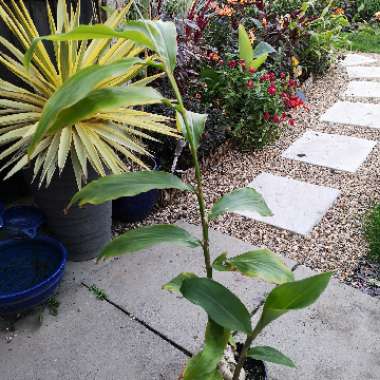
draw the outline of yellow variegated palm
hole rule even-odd
[[[34,51],[29,69],[25,68],[23,64],[24,53],[39,34],[22,0],[0,0],[0,17],[12,32],[22,47],[22,51],[1,36],[0,43],[3,48],[0,54],[0,63],[24,82],[26,86],[17,86],[5,80],[0,80],[0,145],[8,145],[0,154],[0,159],[8,158],[7,164],[0,169],[10,168],[8,178],[31,162],[34,166],[34,177],[40,176],[40,184],[45,182],[48,186],[56,170],[62,171],[69,158],[75,171],[78,187],[87,177],[87,167],[89,163],[100,175],[110,172],[117,174],[128,169],[125,163],[126,159],[145,166],[138,156],[149,154],[142,143],[144,139],[155,139],[148,134],[152,132],[175,136],[177,131],[167,125],[168,118],[155,114],[148,113],[132,107],[160,102],[157,97],[151,100],[143,99],[129,102],[128,106],[111,107],[89,114],[85,114],[83,118],[45,134],[34,149],[32,155],[28,155],[27,151],[48,102],[73,76],[87,68],[111,65],[121,60],[140,56],[144,49],[130,40],[121,39],[112,44],[110,39],[94,40],[90,42],[80,41],[53,42],[54,59],[48,52],[43,43],[39,43]],[[125,70],[104,77],[94,90],[137,87],[147,89],[146,85],[158,77],[157,75],[130,82],[140,74],[142,69],[150,58],[145,61],[138,59]],[[59,0],[56,21],[47,2],[48,17],[51,33],[58,34],[71,31],[79,25],[80,5],[68,11],[66,0]],[[112,14],[104,25],[116,29],[125,18],[129,10],[130,4]]]

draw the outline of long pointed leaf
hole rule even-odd
[[[255,329],[255,330],[260,331],[271,322],[286,313],[292,310],[296,310],[306,308],[315,302],[320,296],[326,288],[333,273],[331,271],[298,281],[286,283],[273,289],[266,300],[261,317]]]
[[[165,243],[175,244],[192,248],[196,248],[201,245],[200,241],[194,237],[187,231],[179,227],[172,225],[155,225],[138,228],[127,232],[115,239],[105,247],[99,257],[99,259],[103,259],[137,252],[149,248],[158,244]]]
[[[183,296],[191,302],[203,308],[211,319],[228,330],[234,330],[244,332],[248,334],[251,332],[251,325],[249,312],[236,295],[219,283],[213,280],[206,278],[192,278],[184,280],[180,290]]]
[[[189,361],[184,372],[184,380],[208,380],[215,379],[214,375],[219,363],[222,359],[230,337],[230,331],[224,328],[213,321],[209,320],[207,325],[205,337],[205,343],[202,351],[192,358]]]
[[[234,191],[224,196],[219,200],[215,203],[210,212],[209,216],[210,220],[216,219],[219,216],[225,213],[230,212],[228,213],[235,212],[237,213],[242,212],[257,212],[263,216],[271,216],[272,214],[260,193],[255,190],[251,188],[242,188]]]
[[[29,155],[33,152],[34,148],[47,132],[56,119],[57,115],[64,109],[73,105],[88,95],[97,85],[103,81],[105,77],[118,76],[128,71],[133,65],[144,62],[136,58],[130,58],[108,65],[101,66],[95,65],[80,71],[74,75],[61,86],[51,97],[46,104],[44,108],[38,124],[36,132],[33,138],[31,146],[29,148]]]
[[[226,254],[223,254],[214,261],[213,266],[215,269],[223,271],[237,271],[248,277],[257,278],[261,279],[270,283],[278,284],[282,284],[287,282],[294,281],[294,276],[292,272],[280,259],[280,258],[268,249],[259,249],[250,251],[238,256],[228,259]]]
[[[247,356],[254,359],[273,363],[278,364],[289,367],[294,368],[296,367],[293,361],[276,349],[268,346],[258,346],[249,350]]]
[[[176,189],[184,191],[193,191],[193,188],[183,182],[177,177],[169,173],[157,171],[143,171],[141,172],[134,172],[124,173],[120,175],[113,175],[98,179],[93,181],[76,194],[71,201],[69,207],[77,202],[81,206],[88,204],[98,205],[108,201],[114,200],[123,197],[133,196],[155,189]]]

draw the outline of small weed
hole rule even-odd
[[[48,310],[50,314],[51,315],[56,316],[58,315],[58,311],[60,304],[60,302],[58,301],[53,297],[47,301],[47,305],[46,305]]]
[[[99,288],[94,284],[89,287],[89,291],[93,293],[99,301],[100,300],[105,300],[107,297],[107,295],[104,290],[103,290]]]
[[[380,203],[379,203],[369,211],[365,218],[364,225],[364,231],[366,239],[369,245],[369,258],[372,260],[380,263]]]

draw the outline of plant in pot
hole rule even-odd
[[[172,174],[159,171],[130,173],[109,176],[93,181],[74,196],[69,205],[101,204],[121,196],[132,196],[153,189],[172,188],[193,193],[198,202],[202,234],[201,240],[193,236],[189,232],[174,225],[151,225],[131,230],[120,236],[106,246],[99,257],[105,258],[134,253],[160,243],[172,243],[198,249],[203,253],[205,266],[205,277],[200,277],[190,272],[184,272],[165,285],[166,289],[178,292],[189,301],[203,308],[208,316],[205,338],[204,349],[189,361],[181,377],[186,380],[239,380],[253,378],[244,369],[249,358],[253,358],[290,366],[295,366],[291,360],[274,348],[254,345],[255,338],[273,321],[290,311],[304,308],[316,301],[327,286],[332,273],[324,273],[295,282],[293,274],[275,254],[266,249],[254,250],[235,257],[230,257],[224,252],[213,257],[209,243],[209,222],[226,213],[244,209],[258,212],[263,215],[272,214],[261,195],[251,188],[238,189],[222,197],[208,210],[202,188],[202,175],[197,152],[207,115],[197,114],[186,110],[174,74],[177,50],[175,24],[168,22],[141,20],[125,24],[125,33],[134,33],[133,38],[158,54],[157,58],[166,73],[176,95],[174,103],[163,99],[164,104],[172,107],[176,111],[177,126],[188,143],[192,153],[196,182],[195,186],[185,183]],[[242,275],[263,280],[276,285],[264,302],[260,317],[256,325],[252,326],[251,315],[240,299],[222,284],[213,279],[214,271],[240,272]],[[46,39],[61,40],[97,38],[105,38],[111,35],[122,40],[124,36],[117,31],[96,26],[85,28],[79,27],[71,33],[45,37]],[[240,349],[236,351],[232,337],[236,331],[245,338]],[[241,48],[247,49],[246,54],[251,54],[251,44]]]
[[[144,70],[155,58],[148,56],[142,58],[145,47],[128,38],[135,33],[124,34],[126,38],[111,44],[111,37],[100,40],[78,42],[74,40],[46,44],[38,43],[30,57],[31,63],[28,68],[23,66],[24,53],[38,36],[37,30],[22,0],[8,4],[0,1],[0,17],[17,39],[19,47],[0,36],[0,43],[3,49],[0,55],[0,63],[22,81],[23,85],[16,85],[4,80],[0,81],[0,103],[2,108],[0,118],[0,144],[10,144],[0,155],[0,160],[8,159],[2,170],[9,169],[6,179],[24,168],[32,184],[34,200],[46,215],[48,227],[68,248],[70,259],[76,261],[86,260],[95,257],[101,247],[111,239],[111,203],[83,208],[76,208],[68,215],[64,215],[63,208],[82,184],[109,173],[119,174],[128,170],[126,160],[146,168],[141,156],[150,154],[144,146],[143,140],[150,139],[153,132],[176,137],[176,130],[168,125],[166,117],[146,112],[137,107],[161,102],[161,95],[148,84],[162,75],[143,76]],[[51,34],[56,35],[69,32],[79,26],[80,14],[80,1],[76,9],[67,10],[66,0],[58,0],[56,20],[48,2],[47,11]],[[130,4],[114,13],[99,27],[105,29],[119,28],[129,11]],[[49,56],[49,45],[54,53],[54,57]]]

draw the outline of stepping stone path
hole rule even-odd
[[[351,78],[373,79],[380,79],[380,67],[375,67],[369,66],[371,67],[357,66],[353,66],[351,67],[347,67],[348,76]]]
[[[376,142],[358,138],[333,134],[322,133],[322,132],[307,131],[284,152],[282,156],[286,158],[339,170],[355,173],[365,160],[376,144]]]
[[[334,203],[340,192],[337,190],[294,180],[289,178],[277,176],[267,173],[262,173],[248,186],[254,188],[262,194],[273,214],[271,217],[263,217],[257,213],[245,212],[240,214],[268,224],[304,235],[308,234],[316,224],[318,224],[326,212]]]
[[[328,188],[266,173],[262,173],[249,185],[262,193],[273,213],[272,217],[263,217],[256,213],[244,212],[238,212],[243,216],[303,235],[308,235],[321,220],[325,214],[335,203],[340,193],[338,189]],[[365,161],[377,142],[364,139],[347,136],[317,132],[308,130],[291,145],[281,156],[287,159],[296,160],[313,165],[317,165],[339,170],[355,173]],[[321,116],[321,120],[328,123],[345,124],[363,127],[380,128],[380,105],[356,102],[339,101]],[[375,64],[376,60],[368,56],[357,54],[348,54],[342,65],[348,72],[350,77],[361,78],[380,78],[380,67],[372,66],[359,66],[357,65]],[[380,82],[364,82],[356,81],[349,84],[345,95],[357,97],[380,97]]]
[[[328,109],[326,113],[322,115],[321,120],[327,122],[335,123],[374,128],[379,129],[380,127],[380,106],[376,104],[372,104],[356,102],[339,101],[329,109]]]
[[[345,95],[351,97],[374,98],[379,98],[380,96],[380,82],[366,81],[353,81],[348,84],[348,87],[345,93]]]
[[[342,63],[342,65],[346,67],[351,66],[363,65],[367,64],[371,64],[376,62],[376,60],[370,57],[361,55],[359,54],[348,54]]]

